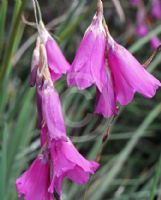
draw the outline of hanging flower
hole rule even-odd
[[[160,39],[156,36],[155,36],[150,40],[151,48],[156,49],[161,43]]]
[[[105,36],[105,31],[102,24],[103,16],[102,14],[103,12],[101,8],[94,17],[92,22],[90,26],[88,27],[82,40],[80,46],[77,51],[75,58],[70,69],[67,77],[68,83],[69,86],[73,86],[75,85],[80,89],[84,89],[89,87],[93,84],[95,84],[100,91],[102,91],[103,85],[101,81],[101,74],[100,72],[104,65],[104,55],[106,39]]]
[[[131,4],[134,6],[138,6],[140,4],[141,0],[130,0]]]
[[[44,120],[45,125],[46,124],[50,140],[66,140],[66,133],[63,116],[60,101],[59,96],[55,89],[53,87],[51,80],[45,80],[42,89],[42,108]]]
[[[107,45],[108,53],[108,64],[112,74],[114,83],[114,88],[117,101],[122,105],[126,105],[132,101],[134,96],[135,92],[138,92],[148,98],[152,98],[155,95],[156,91],[161,85],[160,81],[159,81],[145,69],[144,68],[134,57],[130,52],[120,45],[113,40],[108,31],[108,41]]]
[[[77,150],[69,139],[68,140],[67,142],[61,141],[56,141],[52,143],[51,142],[50,148],[52,164],[53,169],[52,180],[49,188],[49,192],[53,193],[54,189],[60,195],[61,195],[61,191],[62,183],[65,177],[66,177],[74,182],[78,184],[84,184],[88,182],[90,175],[90,174],[94,174],[99,165],[95,162],[86,160]]]
[[[103,88],[101,93],[97,88],[96,95],[96,100],[95,113],[97,113],[103,115],[105,117],[111,117],[117,114],[118,110],[117,109],[116,103],[116,99],[114,90],[113,79],[106,60],[105,63],[104,67],[101,74],[102,74],[101,79],[103,84]]]
[[[136,19],[136,35],[140,37],[143,37],[147,35],[149,31],[149,30],[146,19],[147,18],[146,13],[146,11],[143,5],[139,6],[138,9]]]
[[[161,19],[161,1],[159,0],[152,0],[151,10],[151,14],[157,19]]]
[[[48,192],[48,188],[50,183],[50,174],[48,160],[47,156],[44,154],[40,154],[37,159],[33,162],[29,169],[16,180],[16,186],[18,194],[19,197],[23,197],[26,200],[51,200],[53,199],[51,194]]]
[[[55,40],[54,40],[46,29],[43,23],[41,22],[40,21],[38,32],[39,30],[39,35],[43,44],[44,44],[46,51],[47,57],[47,61],[48,65],[51,75],[53,81],[57,80],[58,79],[69,70],[70,66],[68,62],[64,56],[61,50]]]
[[[96,105],[95,109],[95,113],[101,114],[105,117],[110,117],[117,114],[117,103],[122,105],[126,105],[132,101],[134,96],[135,92],[139,92],[146,97],[150,98],[154,96],[157,90],[161,85],[161,84],[157,79],[144,69],[144,68],[134,57],[130,52],[120,45],[116,43],[110,34],[106,25],[102,23],[103,13],[103,8],[101,3],[98,8],[102,11],[97,15],[95,16],[93,21],[99,22],[99,26],[93,27],[93,22],[87,30],[78,50],[70,71],[68,74],[68,82],[69,86],[73,85],[77,85],[78,89],[83,89],[95,84],[97,89]],[[140,10],[139,15],[140,16],[142,25],[145,19],[145,13]],[[148,29],[144,27],[142,31],[139,31],[141,35],[147,34]],[[94,28],[98,34],[95,38],[94,36]],[[106,47],[103,45],[107,41]],[[106,33],[106,37],[104,37],[104,33]],[[96,43],[96,41],[100,41],[100,43]],[[101,40],[96,40],[97,37]]]

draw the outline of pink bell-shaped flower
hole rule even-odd
[[[151,48],[156,49],[161,43],[160,39],[156,36],[154,36],[150,41]]]
[[[53,171],[51,184],[48,191],[52,193],[54,190],[59,194],[57,195],[61,195],[61,188],[63,180],[66,177],[74,182],[78,184],[84,184],[88,182],[90,175],[90,174],[94,174],[99,165],[95,162],[86,160],[77,150],[69,139],[68,140],[67,142],[63,141],[54,141],[50,146],[51,158],[53,167]]]
[[[72,86],[76,85],[79,89],[84,89],[89,87],[94,84],[95,84],[100,91],[102,91],[103,85],[101,81],[101,72],[100,74],[101,69],[104,65],[105,53],[104,55],[105,50],[106,38],[105,30],[104,30],[102,22],[103,18],[103,12],[101,9],[99,13],[98,11],[96,15],[95,15],[91,24],[87,29],[81,42],[76,54],[75,58],[69,71],[67,76],[68,86]]]
[[[48,159],[45,154],[40,154],[37,159],[33,162],[29,169],[16,180],[16,184],[17,192],[19,197],[23,197],[26,200],[51,200],[53,199],[51,194],[48,192],[48,188],[50,183],[50,172],[49,168]]]
[[[159,0],[152,0],[151,13],[156,19],[161,19],[161,1]]]
[[[64,56],[60,48],[56,42],[51,36],[47,30],[42,22],[40,22],[39,29],[39,35],[44,45],[46,50],[48,66],[50,71],[51,75],[53,81],[57,80],[59,78],[69,70],[70,66],[70,65]]]
[[[102,76],[101,75],[103,85],[104,85],[101,93],[97,88],[96,95],[96,100],[95,113],[103,115],[105,117],[111,117],[117,114],[118,110],[117,109],[116,103],[116,99],[113,82],[113,77],[112,79],[111,73],[106,60],[105,63],[104,67],[101,72]]]
[[[137,92],[143,95],[148,98],[152,98],[155,95],[156,91],[161,85],[160,81],[158,80],[145,69],[134,57],[130,52],[120,45],[113,40],[113,39],[108,32],[108,41],[107,45],[108,59],[108,65],[111,71],[112,77],[113,77],[115,94],[116,96],[116,100],[122,105],[126,105],[132,101],[134,96],[135,92]]]
[[[44,83],[42,89],[42,109],[44,121],[47,127],[48,132],[50,141],[51,140],[66,140],[66,132],[61,106],[59,96],[55,89],[54,88],[52,83],[51,80],[44,80]]]

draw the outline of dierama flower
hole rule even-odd
[[[131,4],[134,6],[138,6],[140,4],[141,0],[130,0]]]
[[[147,26],[145,22],[141,23],[136,26],[136,35],[140,37],[143,37],[147,35],[149,31]]]
[[[36,72],[36,99],[37,103],[38,119],[38,128],[42,128],[45,124],[47,128],[50,140],[55,139],[53,140],[63,139],[61,140],[66,140],[66,134],[63,116],[59,97],[54,87],[49,70],[47,61],[47,57],[45,49],[43,44],[41,44],[40,46],[39,44],[39,49],[40,53],[39,54],[39,63]]]
[[[50,140],[66,140],[66,133],[63,116],[61,107],[60,100],[58,94],[54,88],[52,83],[51,80],[45,80],[42,89],[42,108],[44,120],[45,124],[46,124]]]
[[[161,84],[157,79],[144,69],[143,65],[140,64],[129,51],[114,41],[114,40],[111,36],[105,23],[106,22],[102,23],[103,13],[103,8],[101,2],[98,7],[101,11],[94,19],[98,19],[101,25],[101,33],[99,30],[100,43],[103,44],[99,46],[93,38],[93,34],[87,30],[78,50],[75,58],[73,62],[72,67],[68,75],[68,86],[75,85],[80,89],[83,89],[92,85],[95,84],[97,89],[96,105],[95,109],[95,113],[101,114],[105,117],[110,117],[116,115],[118,111],[117,108],[117,103],[122,105],[126,105],[130,103],[133,99],[135,92],[139,92],[146,97],[150,98],[154,96],[158,88]],[[141,16],[141,22],[143,22],[145,15],[140,9],[139,15]],[[91,39],[86,41],[87,35]],[[96,31],[97,31],[99,26],[97,24]],[[145,28],[145,33],[141,34],[146,34],[147,30]],[[106,37],[104,39],[104,33],[106,33]],[[104,49],[104,42],[106,42],[106,45]]]
[[[139,6],[138,9],[136,19],[136,24],[137,22],[136,27],[136,35],[140,37],[143,37],[148,34],[149,30],[148,31],[148,26],[146,20],[146,11],[143,5]]]
[[[160,39],[156,36],[155,36],[150,40],[151,48],[156,49],[161,43]]]
[[[86,160],[76,149],[70,140],[69,138],[68,141],[64,142],[65,141],[56,141],[51,144],[50,147],[51,156],[53,171],[51,184],[48,191],[52,193],[55,190],[58,194],[60,197],[61,193],[61,188],[63,180],[66,177],[74,182],[78,184],[84,184],[88,182],[90,174],[94,174],[99,165],[95,162]]]
[[[96,100],[95,113],[97,113],[103,115],[105,117],[110,117],[117,114],[118,112],[117,106],[116,103],[116,99],[113,82],[113,78],[112,78],[110,70],[109,70],[107,61],[106,59],[104,69],[102,71],[102,76],[101,76],[103,84],[103,89],[101,93],[97,88],[96,96]]]
[[[53,81],[57,80],[58,79],[69,70],[70,66],[68,62],[64,56],[61,50],[55,40],[54,40],[46,29],[43,23],[44,22],[40,22],[38,32],[39,30],[39,35],[43,44],[44,44],[46,51],[47,57],[47,61],[48,65],[51,75]]]
[[[153,16],[154,17],[157,19],[161,19],[161,1],[159,0],[152,0],[151,13]]]
[[[31,165],[29,169],[16,180],[16,186],[18,194],[19,197],[23,197],[26,200],[51,200],[53,199],[51,194],[48,192],[48,188],[50,183],[50,173],[49,168],[48,159],[46,155],[42,153],[38,157]]]
[[[75,58],[70,69],[67,77],[68,83],[69,86],[73,86],[75,85],[80,89],[84,89],[89,87],[93,84],[95,84],[100,91],[102,91],[103,85],[101,81],[101,75],[100,71],[104,66],[104,56],[106,39],[105,36],[105,30],[104,30],[102,22],[103,18],[102,12],[103,12],[101,7],[100,5],[99,9],[94,17],[92,22],[90,26],[88,27],[82,40],[80,46],[77,51]]]
[[[126,105],[132,101],[134,96],[135,92],[138,92],[145,96],[145,97],[150,98],[154,96],[156,92],[156,91],[161,85],[160,81],[159,81],[152,75],[147,71],[144,68],[134,57],[130,52],[120,45],[114,41],[108,31],[108,35],[107,50],[108,54],[107,55],[109,68],[110,68],[114,83],[114,88],[116,96],[116,100],[122,105]]]

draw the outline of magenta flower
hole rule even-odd
[[[104,57],[106,38],[105,31],[103,27],[102,20],[102,13],[101,15],[100,13],[95,15],[91,24],[87,29],[79,47],[76,54],[74,61],[73,61],[71,69],[69,71],[67,79],[68,83],[69,86],[73,86],[75,85],[80,89],[84,89],[89,87],[93,84],[95,84],[100,91],[102,91],[103,85],[101,81],[101,76],[100,72],[104,65]]]
[[[150,98],[154,96],[156,92],[156,91],[161,85],[160,81],[159,81],[152,75],[147,71],[144,68],[132,55],[130,52],[120,45],[115,42],[109,34],[108,36],[108,64],[111,71],[114,83],[114,88],[116,96],[117,101],[122,105],[126,105],[132,101],[134,96],[135,92],[139,92],[140,93],[146,97]]]
[[[152,4],[151,13],[155,18],[160,19],[161,19],[161,1],[159,0],[152,0]]]
[[[41,22],[39,26],[39,34],[42,41],[45,46],[47,57],[48,66],[50,70],[51,76],[53,81],[57,80],[59,78],[69,70],[70,66],[66,59],[65,58],[61,50],[55,40],[53,39],[45,28],[44,24]]]
[[[118,110],[117,109],[116,102],[116,98],[114,89],[113,80],[112,76],[107,64],[107,60],[105,63],[106,63],[103,69],[102,70],[102,81],[104,84],[104,86],[101,93],[97,88],[96,98],[96,102],[95,113],[97,113],[103,115],[105,117],[110,117],[117,114]]]
[[[50,183],[50,174],[48,160],[44,154],[40,154],[37,159],[33,162],[29,169],[21,176],[16,180],[16,186],[18,194],[19,197],[23,197],[26,200],[51,200],[53,199],[51,194],[48,192],[48,188]]]
[[[67,142],[61,141],[56,141],[52,143],[50,148],[51,154],[51,158],[53,165],[53,172],[51,184],[48,191],[52,193],[55,190],[60,196],[61,194],[61,188],[63,180],[66,177],[74,182],[78,184],[86,184],[89,179],[90,174],[94,174],[99,165],[95,162],[86,160],[76,149],[70,140],[69,141],[69,138]]]
[[[146,26],[145,20],[142,24],[138,24],[136,28],[136,35],[140,37],[143,37],[147,35],[149,31],[147,25]]]
[[[148,34],[149,30],[148,31],[148,26],[146,20],[146,11],[144,7],[142,6],[140,7],[139,8],[137,13],[136,22],[137,22],[136,29],[136,35],[140,37],[143,37]]]
[[[110,35],[107,27],[102,24],[102,13],[99,15],[94,17],[93,22],[87,30],[81,43],[74,60],[71,68],[68,74],[68,85],[71,86],[76,85],[80,89],[84,89],[94,84],[96,85],[97,91],[96,103],[95,112],[101,114],[105,117],[110,117],[117,114],[117,102],[122,105],[126,105],[132,101],[134,96],[135,92],[138,92],[149,98],[153,97],[155,95],[156,91],[161,84],[158,80],[145,70],[143,66],[124,48],[115,42]],[[139,10],[138,16],[138,20],[141,26],[142,30],[138,30],[138,34],[143,35],[147,34],[148,30],[147,25],[144,26],[145,14],[144,10]],[[96,30],[96,33],[93,31]],[[107,40],[107,47],[106,43]]]
[[[151,47],[154,49],[156,49],[161,43],[160,39],[156,36],[154,37],[150,40]]]
[[[51,80],[44,80],[44,83],[42,89],[42,109],[44,121],[47,127],[48,132],[50,141],[51,140],[66,140],[66,133],[63,116],[60,101],[59,96],[55,89],[53,87]]]
[[[134,6],[138,6],[140,4],[141,0],[130,0],[131,4]]]

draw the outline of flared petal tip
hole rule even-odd
[[[153,98],[156,94],[157,90],[161,87],[161,82],[157,80],[157,82],[153,89],[154,90],[146,94],[143,94],[143,96],[145,96],[147,98]]]
[[[19,177],[16,181],[16,185],[15,183],[16,187],[16,189],[18,196],[18,198],[25,197],[25,190],[24,192],[22,186],[23,182],[22,184],[21,180],[19,180]]]
[[[94,161],[91,161],[91,171],[92,169],[91,173],[93,174],[99,169],[100,165],[100,164]]]

